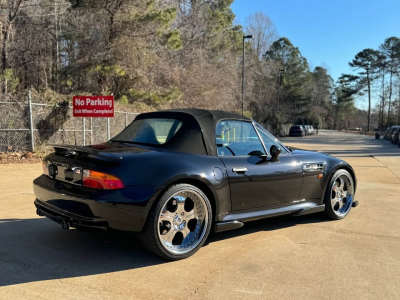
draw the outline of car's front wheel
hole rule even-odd
[[[209,234],[212,221],[212,210],[210,202],[206,195],[202,191],[196,187],[188,184],[178,184],[170,187],[162,196],[150,213],[148,220],[142,233],[142,241],[147,248],[154,253],[168,260],[177,260],[186,258],[194,254],[203,245]]]
[[[326,190],[325,197],[325,212],[328,217],[332,219],[337,220],[342,219],[347,216],[351,209],[353,203],[354,191],[354,182],[352,177],[350,173],[343,169],[339,169],[334,173]]]

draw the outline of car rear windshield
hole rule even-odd
[[[114,138],[113,137],[112,141],[117,141],[139,143],[154,145],[160,145],[164,144],[173,137],[182,126],[182,121],[174,119],[152,118],[154,119],[144,119],[136,120],[127,127],[127,128]]]
[[[298,129],[300,127],[298,126],[291,126],[291,129]]]

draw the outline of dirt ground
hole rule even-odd
[[[191,258],[176,262],[167,262],[152,255],[142,248],[136,238],[124,236],[111,236],[107,234],[86,234],[74,230],[63,232],[59,225],[35,214],[32,180],[41,174],[41,164],[0,164],[0,299],[175,299],[400,299],[400,148],[384,140],[376,140],[371,136],[325,131],[320,131],[318,135],[304,137],[282,139],[285,144],[305,149],[323,151],[342,158],[354,166],[358,180],[356,199],[360,204],[342,221],[328,221],[321,214],[298,217],[282,217],[247,223],[240,229],[212,235],[204,247]]]

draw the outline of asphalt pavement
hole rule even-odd
[[[204,246],[191,258],[176,262],[167,262],[147,252],[140,244],[136,237],[104,234],[87,234],[74,230],[68,232],[62,231],[59,225],[35,214],[32,180],[41,173],[41,164],[22,164],[0,165],[0,299],[175,299],[400,299],[400,148],[382,139],[376,140],[371,136],[320,130],[318,135],[281,139],[285,144],[304,149],[321,151],[340,157],[353,165],[359,181],[356,197],[360,204],[342,221],[330,221],[320,214],[297,217],[281,217],[247,223],[240,229],[212,235]]]

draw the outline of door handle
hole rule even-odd
[[[238,173],[244,173],[248,171],[249,170],[245,167],[235,167],[237,168],[232,168],[232,171]]]

